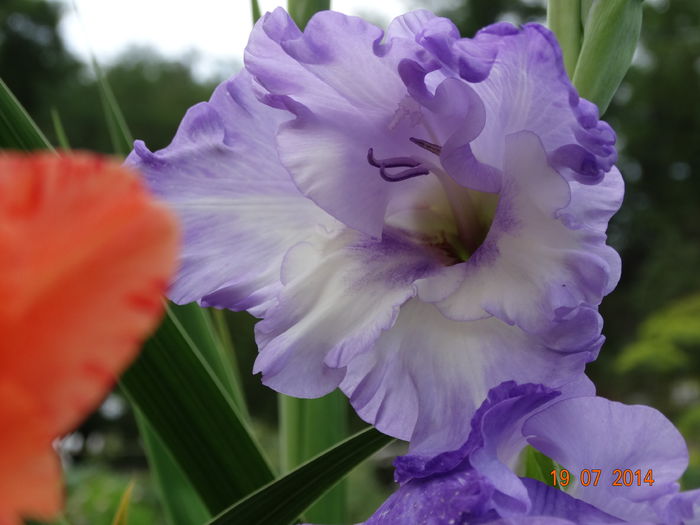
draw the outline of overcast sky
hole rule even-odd
[[[66,13],[61,27],[71,50],[83,57],[87,57],[91,46],[100,61],[109,61],[131,44],[150,44],[168,57],[178,57],[191,50],[199,51],[201,60],[197,63],[198,72],[205,74],[222,70],[222,65],[230,65],[237,61],[242,62],[243,51],[252,25],[249,0],[196,0],[182,1],[162,0],[53,0],[66,5]],[[370,16],[373,20],[386,22],[407,10],[412,0],[333,0],[331,8],[349,14]],[[286,1],[259,0],[262,12],[274,9],[277,5],[286,5]],[[74,1],[80,16],[75,15],[72,5]]]

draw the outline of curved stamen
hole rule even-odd
[[[410,137],[409,140],[420,147],[436,155],[440,155],[441,153],[442,147],[436,144],[434,144],[425,140],[416,138],[414,137]]]
[[[376,159],[374,156],[373,148],[369,148],[367,158],[369,164],[380,169],[380,177],[387,182],[397,182],[409,179],[415,177],[429,174],[430,170],[421,163],[410,157],[396,157],[384,159]],[[400,167],[409,168],[394,174],[389,174],[387,171],[388,168],[398,168]]]

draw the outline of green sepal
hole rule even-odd
[[[573,77],[581,46],[582,35],[581,0],[548,0],[547,9],[547,25],[555,34],[560,45],[566,70],[569,76]]]
[[[642,0],[595,0],[589,7],[585,22],[583,40],[573,79],[573,83],[581,96],[595,103],[598,107],[601,115],[605,112],[616,91],[630,66],[640,36],[642,21]]]

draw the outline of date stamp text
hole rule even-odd
[[[654,482],[652,469],[648,469],[645,473],[642,469],[614,469],[612,472],[612,480],[611,485],[621,487],[640,486],[644,485],[653,486]],[[579,472],[578,480],[582,486],[598,486],[601,479],[601,469],[584,469]],[[555,469],[550,472],[553,486],[567,487],[571,482],[573,477],[570,471],[566,469]]]

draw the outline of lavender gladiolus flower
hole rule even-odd
[[[452,22],[420,10],[395,19],[386,32],[360,19],[329,11],[316,14],[302,33],[281,8],[257,22],[246,49],[244,71],[217,87],[210,101],[190,108],[170,146],[153,154],[140,140],[127,161],[143,171],[151,189],[177,210],[185,232],[181,268],[169,295],[175,302],[246,310],[263,319],[255,329],[260,352],[255,365],[265,384],[288,395],[317,398],[340,386],[360,416],[387,434],[411,441],[413,450],[428,454],[458,447],[469,433],[469,420],[492,386],[511,379],[557,387],[581,380],[585,364],[595,358],[603,340],[597,306],[619,281],[620,262],[617,253],[605,244],[607,222],[620,205],[624,187],[615,163],[614,134],[591,103],[579,98],[564,73],[560,51],[552,34],[542,26],[497,24],[480,31],[473,39],[461,38]]]
[[[688,455],[683,438],[668,420],[656,410],[643,406],[628,406],[596,397],[577,397],[562,399],[558,392],[539,385],[518,385],[508,381],[491,390],[487,399],[472,419],[470,436],[460,448],[431,457],[411,455],[397,458],[395,478],[403,484],[366,523],[366,525],[395,525],[411,523],[452,524],[520,524],[537,523],[548,525],[564,523],[585,524],[635,523],[681,525],[700,518],[700,491],[679,493],[676,481],[687,467]],[[513,470],[519,454],[528,442],[576,475],[566,492],[532,479],[516,477]],[[654,483],[615,486],[615,469],[653,471]],[[589,478],[585,487],[579,474],[584,469],[599,469],[601,474],[595,485]]]

